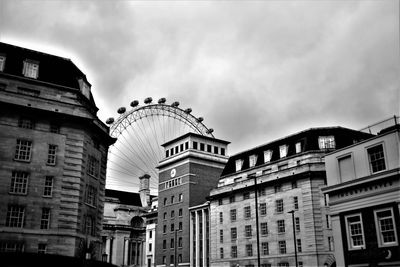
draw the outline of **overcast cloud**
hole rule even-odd
[[[130,101],[151,96],[155,99],[166,97],[169,103],[180,100],[182,108],[191,107],[194,115],[204,117],[207,126],[215,129],[215,136],[232,142],[230,152],[235,153],[311,127],[338,125],[358,129],[377,121],[399,113],[399,1],[393,1],[149,1],[43,1],[1,0],[0,5],[0,41],[70,58],[88,76],[97,105],[100,109],[99,116],[104,122],[107,117],[116,116],[116,109],[121,106],[128,106]]]

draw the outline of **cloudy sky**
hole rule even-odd
[[[357,129],[399,113],[399,75],[400,71],[399,38],[399,1],[393,1],[155,1],[84,1],[0,0],[0,41],[70,58],[89,77],[101,120],[115,115],[118,107],[128,106],[130,101],[151,96],[155,99],[166,97],[168,102],[179,101],[182,108],[191,107],[194,115],[204,117],[207,126],[215,129],[215,136],[232,142],[230,154],[312,127],[337,125]]]

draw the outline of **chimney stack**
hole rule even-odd
[[[140,183],[139,192],[142,205],[142,207],[148,207],[151,205],[150,198],[150,190],[149,185],[150,175],[146,174],[142,175],[144,176],[139,177],[140,181]]]

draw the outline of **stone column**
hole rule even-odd
[[[105,251],[104,251],[107,255],[106,262],[109,262],[110,258],[110,238],[108,237],[106,238]]]
[[[124,254],[123,265],[129,265],[128,261],[129,253],[129,238],[125,238],[127,239],[124,239]]]
[[[206,266],[207,257],[206,256],[206,230],[205,232],[206,226],[206,218],[204,209],[201,210],[202,216],[202,231],[203,239],[202,237],[203,257],[203,265],[201,266]]]
[[[199,240],[199,220],[198,211],[195,211],[195,220],[196,234],[195,238],[196,242],[196,252],[195,250],[196,256],[196,261],[195,266],[200,266],[200,252],[199,245],[200,247]]]

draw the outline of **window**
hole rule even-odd
[[[318,139],[319,149],[335,149],[335,140],[334,136],[320,136]]]
[[[179,222],[178,226],[178,230],[182,230],[183,229],[183,225],[182,222]]]
[[[56,163],[56,159],[57,145],[49,144],[48,147],[48,153],[47,164],[51,165],[55,165]]]
[[[294,196],[293,199],[294,210],[298,210],[299,206],[298,208],[298,197],[296,196]]]
[[[188,150],[189,148],[189,142],[187,142],[189,141],[185,142],[185,150]]]
[[[25,60],[23,63],[23,75],[26,77],[37,79],[39,70],[39,64],[36,62],[31,61],[29,60]]]
[[[328,215],[326,215],[326,226],[329,230],[330,226],[330,216]]]
[[[266,203],[260,203],[260,215],[263,216],[267,214],[267,208]]]
[[[223,199],[218,199],[218,205],[223,205]]]
[[[268,226],[267,222],[264,222],[260,224],[261,228],[261,235],[267,235],[268,233]]]
[[[223,155],[224,157],[225,153],[225,148],[221,148],[221,155]]]
[[[224,257],[224,249],[222,248],[220,248],[220,259],[223,259]]]
[[[223,243],[223,230],[222,229],[219,231],[220,235],[220,243]]]
[[[328,237],[328,249],[329,251],[333,251],[334,246],[333,241],[333,237]]]
[[[246,244],[246,256],[253,256],[253,251],[252,244]]]
[[[281,254],[286,254],[286,241],[283,240],[278,242],[279,252]]]
[[[285,231],[285,221],[283,220],[278,220],[277,223],[278,233],[284,233]]]
[[[149,237],[151,240],[152,236],[153,231],[149,231]]]
[[[96,206],[97,202],[97,190],[94,186],[90,185],[86,185],[86,192],[85,203],[90,205],[92,206]]]
[[[231,257],[233,258],[237,258],[237,246],[231,246]]]
[[[385,208],[387,209],[376,210],[374,211],[375,221],[379,247],[390,246],[397,245],[398,243],[396,230],[393,212],[393,208]]]
[[[5,56],[1,55],[0,56],[0,71],[3,71],[5,66],[6,58]]]
[[[363,227],[362,223],[361,214],[353,214],[355,215],[351,215],[345,216],[346,227],[348,243],[349,250],[360,249],[365,248],[365,243],[364,238]]]
[[[39,243],[38,246],[38,254],[45,254],[47,249],[47,245],[42,243]]]
[[[166,220],[167,216],[167,212],[164,212],[163,215],[163,219]]]
[[[23,252],[24,246],[24,244],[23,243],[11,242],[0,242],[0,252]]]
[[[302,151],[301,142],[297,142],[295,145],[295,147],[296,153],[300,153]]]
[[[298,187],[297,185],[297,181],[292,181],[292,189],[294,189]]]
[[[99,161],[93,156],[89,155],[88,158],[88,160],[87,173],[92,176],[97,178],[99,174]]]
[[[166,157],[169,157],[169,150],[164,151],[166,152]]]
[[[182,152],[184,149],[184,144],[180,144],[180,151]]]
[[[211,145],[207,145],[207,152],[211,153],[212,151],[212,146]]]
[[[174,202],[174,196],[172,194],[171,199],[171,204],[175,203]]]
[[[281,185],[275,185],[274,188],[274,192],[277,193],[282,191]]]
[[[183,245],[183,241],[182,237],[179,237],[178,240],[178,247],[182,247]]]
[[[175,228],[174,229],[174,225],[173,222],[170,226],[170,231],[173,232]]]
[[[214,154],[218,154],[219,149],[218,148],[217,146],[214,146]]]
[[[370,166],[372,173],[378,172],[386,169],[385,160],[384,156],[383,145],[381,144],[374,147],[367,149],[369,161]]]
[[[258,192],[260,197],[261,196],[265,196],[266,195],[266,191],[265,188],[260,189]]]
[[[257,155],[251,155],[249,158],[249,166],[250,168],[255,166],[257,161]]]
[[[245,228],[245,237],[248,238],[252,237],[252,226],[250,225],[246,225]]]
[[[173,209],[171,212],[171,218],[174,218],[175,216],[175,211]]]
[[[352,157],[351,155],[347,155],[340,158],[338,158],[339,171],[340,173],[341,182],[350,181],[348,180],[353,180],[355,177],[354,167]]]
[[[278,213],[282,213],[284,211],[283,200],[284,199],[277,199],[276,202],[276,212]]]
[[[235,227],[233,228],[231,228],[231,240],[233,241],[237,239],[237,228]]]
[[[179,254],[178,257],[178,263],[182,263],[182,254]]]
[[[232,209],[231,211],[230,209],[230,216],[231,222],[237,221],[236,220],[236,209]]]
[[[150,253],[152,250],[152,243],[149,243],[148,250]]]
[[[174,255],[170,255],[170,264],[174,264]]]
[[[296,242],[297,240],[296,244],[297,242],[297,252],[300,252],[298,253],[302,252],[302,246],[301,239],[297,239]]]
[[[286,145],[281,145],[280,147],[279,145],[280,158],[286,157],[287,155],[288,150],[288,146]]]
[[[179,153],[179,147],[177,145],[175,148],[175,154]]]
[[[10,190],[9,192],[15,194],[27,195],[28,183],[28,179],[29,175],[27,172],[17,171],[13,171],[12,174]]]
[[[20,118],[18,122],[18,127],[28,129],[33,129],[35,128],[35,124],[34,120],[27,118]]]
[[[236,171],[240,171],[242,169],[243,161],[242,159],[239,159],[235,161]]]
[[[20,228],[24,227],[24,219],[25,207],[21,206],[14,205],[10,205],[8,208],[6,219],[6,226],[9,227],[15,227]]]
[[[164,198],[163,203],[164,206],[166,206],[167,202],[167,198]]]
[[[181,217],[182,217],[183,211],[181,207],[178,211],[178,216]]]
[[[166,249],[167,244],[166,246],[167,242],[166,240],[163,240],[163,249]]]
[[[223,212],[219,212],[219,221],[221,225],[223,222]]]
[[[162,262],[165,266],[166,262],[166,256],[163,256],[162,261]]]
[[[43,196],[46,197],[50,197],[52,196],[53,182],[54,177],[52,176],[46,176],[45,178],[44,187]]]
[[[279,264],[278,262],[278,267],[289,267],[289,263],[287,262],[280,262]]]
[[[93,236],[95,235],[95,221],[93,217],[91,216],[86,216],[85,223],[85,233]]]
[[[174,238],[171,238],[170,243],[170,248],[174,248],[175,244],[174,242],[175,242]]]
[[[271,161],[272,155],[272,150],[266,150],[268,151],[264,151],[264,163],[267,163]]]
[[[179,195],[179,202],[182,202],[183,200],[183,195],[181,192]]]
[[[261,246],[262,255],[269,255],[269,246],[268,242],[263,242],[262,241]]]
[[[298,262],[298,267],[303,267],[303,262],[301,261]]]
[[[295,220],[295,229],[296,231],[300,231],[300,222],[299,217],[296,217]]]
[[[245,192],[244,194],[243,192],[243,200],[246,200],[250,198],[250,193],[249,192]]]
[[[14,158],[15,160],[24,161],[30,161],[31,157],[32,142],[27,140],[23,140],[17,139],[16,150],[15,156]]]
[[[250,206],[246,206],[245,208],[244,206],[244,215],[245,219],[247,219],[251,218],[251,208]]]
[[[229,201],[230,203],[234,203],[235,201],[235,195],[233,195],[229,197]]]
[[[40,225],[40,229],[49,229],[50,223],[50,209],[48,208],[42,208],[42,215]]]
[[[205,151],[205,144],[204,143],[200,143],[200,149],[201,151]]]
[[[165,225],[163,225],[163,233],[165,234],[167,230],[167,226]]]

